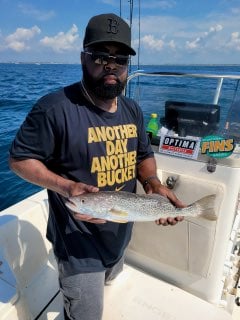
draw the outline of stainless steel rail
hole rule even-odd
[[[133,79],[141,76],[152,77],[170,77],[201,78],[218,79],[218,81],[214,96],[213,103],[216,104],[218,103],[224,79],[238,80],[239,82],[240,78],[240,75],[228,74],[206,74],[192,73],[172,72],[145,72],[140,70],[140,71],[133,72],[133,73],[129,75],[127,82],[127,84]]]

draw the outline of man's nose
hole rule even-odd
[[[107,71],[112,70],[116,70],[117,68],[117,66],[114,60],[115,59],[112,59],[108,61],[108,62],[104,67],[105,70]]]

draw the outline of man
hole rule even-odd
[[[81,54],[83,77],[81,82],[73,84],[40,99],[35,105],[20,128],[10,150],[10,168],[24,179],[48,189],[49,205],[49,218],[47,232],[47,237],[52,243],[58,266],[60,287],[64,297],[64,305],[65,319],[100,320],[102,315],[104,282],[115,277],[122,268],[124,252],[131,236],[132,223],[121,224],[110,222],[71,212],[65,206],[66,198],[88,192],[97,192],[101,190],[122,190],[136,192],[136,179],[138,178],[148,193],[154,192],[166,196],[179,208],[182,204],[171,191],[161,185],[156,173],[156,163],[144,127],[143,114],[135,102],[121,95],[126,84],[129,55],[135,55],[135,51],[131,48],[131,33],[128,24],[115,14],[104,14],[93,17],[88,23],[83,44],[84,50]],[[157,224],[175,224],[182,218],[158,220]]]

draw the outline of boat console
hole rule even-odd
[[[220,106],[215,104],[198,103],[194,102],[184,101],[176,101],[168,100],[165,104],[165,117],[161,119],[161,125],[165,126],[169,130],[176,132],[180,137],[189,136],[200,136],[209,135],[217,132],[219,124],[220,118]]]

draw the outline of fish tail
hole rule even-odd
[[[207,220],[211,221],[215,221],[217,220],[217,216],[215,212],[215,203],[216,195],[212,194],[214,195],[209,195],[202,198],[195,202],[198,207],[200,207],[200,212],[199,216]]]

